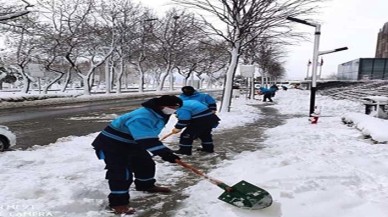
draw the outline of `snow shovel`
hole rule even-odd
[[[163,136],[162,137],[160,140],[161,141],[169,137],[174,134],[178,134],[180,132],[176,132],[172,131],[171,132]]]
[[[203,177],[212,183],[225,190],[225,192],[220,195],[218,199],[237,207],[241,208],[252,209],[262,209],[268,207],[272,204],[272,197],[268,192],[263,189],[249,183],[243,180],[232,186],[231,187],[221,181],[215,179],[208,176],[201,171],[186,163],[176,159],[176,163],[190,170],[196,174]]]

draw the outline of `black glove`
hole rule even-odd
[[[164,153],[160,153],[159,156],[165,161],[167,161],[171,163],[176,163],[176,160],[180,160],[180,157],[176,155],[171,152],[162,152]]]

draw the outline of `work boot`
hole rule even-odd
[[[214,153],[214,150],[212,149],[198,148],[197,151],[205,152],[210,153]]]
[[[119,206],[111,206],[110,208],[114,213],[115,214],[121,215],[122,214],[130,215],[135,213],[136,212],[134,208],[133,208],[128,205],[121,205]]]
[[[191,156],[192,154],[191,150],[186,150],[181,149],[173,151],[173,153],[184,155],[186,155]]]
[[[151,193],[169,193],[172,191],[169,188],[160,186],[152,186],[152,187],[145,189],[140,189],[136,188],[137,191],[145,191]]]

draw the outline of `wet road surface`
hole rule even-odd
[[[13,133],[17,135],[17,145],[12,149],[25,149],[37,145],[46,145],[55,142],[58,138],[70,136],[81,136],[102,130],[114,117],[114,115],[119,115],[138,108],[141,103],[146,99],[122,99],[120,100],[102,101],[90,103],[82,103],[32,108],[19,108],[0,110],[0,124],[8,126]]]

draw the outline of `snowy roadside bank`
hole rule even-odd
[[[218,168],[208,174],[228,183],[235,183],[241,180],[245,180],[255,185],[262,187],[271,193],[275,202],[272,207],[262,210],[247,210],[236,208],[216,199],[223,191],[211,185],[205,180],[186,190],[186,194],[190,195],[188,199],[184,200],[180,209],[176,211],[176,217],[190,216],[203,217],[214,217],[218,216],[239,217],[329,217],[363,217],[368,216],[385,217],[388,212],[388,146],[384,144],[374,144],[369,139],[365,140],[360,131],[342,123],[341,117],[351,112],[362,112],[363,106],[353,102],[333,100],[319,95],[316,101],[322,105],[325,117],[320,118],[318,124],[314,125],[310,124],[306,118],[294,118],[287,120],[287,124],[265,131],[268,138],[264,143],[267,147],[254,152],[242,153],[233,160],[223,162]],[[284,114],[306,114],[308,107],[306,100],[308,92],[281,92],[275,98],[277,108]],[[373,122],[377,120],[361,118],[360,122]],[[357,116],[349,115],[348,119],[358,120]],[[384,129],[369,128],[373,131],[380,131]]]
[[[88,102],[109,100],[122,99],[130,99],[146,97],[152,97],[165,94],[176,94],[181,93],[177,91],[171,92],[162,91],[160,92],[131,93],[122,93],[118,94],[114,93],[108,94],[100,94],[92,95],[88,96],[82,95],[78,92],[70,93],[62,94],[64,93],[54,93],[46,95],[34,94],[28,95],[17,93],[19,94],[6,93],[2,92],[0,98],[0,109],[16,108],[21,107],[49,106],[56,105],[71,103],[79,103]]]

